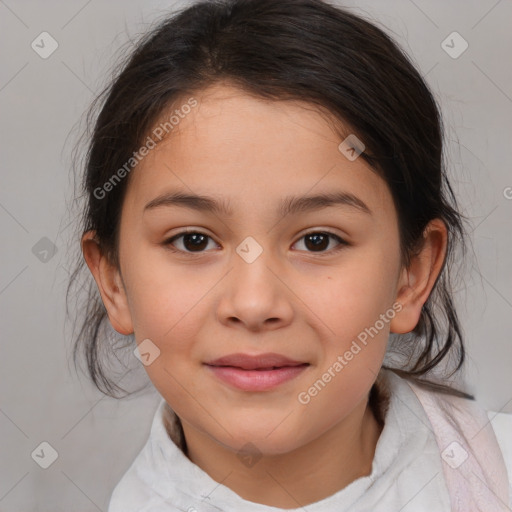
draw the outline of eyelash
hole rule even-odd
[[[208,234],[195,230],[185,230],[164,241],[163,244],[168,249],[173,252],[185,254],[193,257],[201,255],[208,251],[200,251],[196,252],[183,250],[175,248],[172,244],[174,241],[188,234],[195,234],[202,235],[211,240],[213,240]],[[305,251],[311,254],[316,254],[321,256],[336,253],[350,244],[334,233],[327,231],[320,230],[316,231],[313,231],[306,233],[296,241],[301,240],[306,237],[313,234],[323,234],[335,239],[340,244],[333,249],[322,251],[317,252],[313,251]]]

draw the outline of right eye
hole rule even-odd
[[[208,238],[214,243],[210,236],[197,231],[188,230],[177,234],[164,242],[164,245],[168,247],[171,251],[182,252],[187,254],[194,253],[203,253],[208,244]],[[176,241],[179,241],[180,247],[176,247]]]

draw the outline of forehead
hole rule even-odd
[[[155,126],[161,126],[175,113],[172,131],[141,160],[132,173],[125,201],[138,211],[142,211],[146,203],[155,197],[177,188],[186,192],[227,198],[235,210],[248,208],[247,200],[268,207],[284,196],[343,190],[358,196],[367,204],[372,204],[374,210],[390,211],[392,199],[385,183],[361,157],[351,162],[337,149],[343,139],[328,116],[314,105],[297,101],[271,101],[255,97],[237,88],[225,85],[217,85],[185,97],[183,106],[191,96],[197,102],[194,107],[180,109],[180,102],[176,102],[172,108],[162,114]]]

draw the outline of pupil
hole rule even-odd
[[[207,237],[201,234],[188,234],[184,236],[184,244],[187,249],[191,249],[189,248],[196,249],[202,249],[207,246],[206,239]],[[187,242],[192,242],[190,248],[187,244]]]
[[[323,249],[325,249],[328,245],[328,237],[324,234],[311,234],[306,237],[306,246],[308,241],[310,241],[313,243],[312,247],[318,249],[318,248]]]

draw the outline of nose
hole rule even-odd
[[[293,311],[291,300],[292,293],[283,279],[283,273],[276,262],[271,257],[269,250],[265,250],[253,261],[245,259],[235,252],[233,256],[233,267],[226,277],[222,289],[222,295],[218,304],[217,313],[219,321],[228,327],[238,327],[254,332],[278,329],[286,326],[292,321]]]

